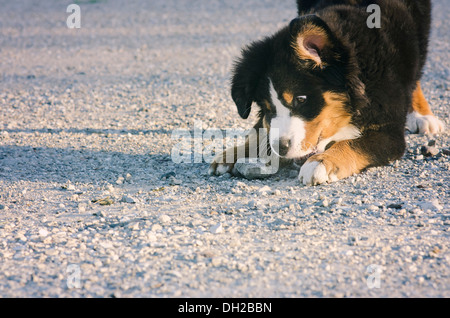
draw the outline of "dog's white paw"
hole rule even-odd
[[[234,158],[234,154],[238,152],[236,152],[236,148],[230,148],[223,151],[225,152],[220,153],[215,157],[208,170],[209,175],[214,175],[219,176],[223,175],[227,173],[233,173],[234,166],[235,164],[234,160],[228,160],[227,162],[227,158]]]
[[[406,128],[410,133],[431,134],[439,133],[444,131],[445,127],[443,122],[433,115],[422,115],[415,111],[413,111],[407,115]]]
[[[321,162],[317,161],[307,161],[300,169],[299,177],[299,181],[305,185],[313,185],[324,184],[322,183],[337,181],[338,177],[335,174],[327,172],[325,165]]]
[[[232,172],[234,165],[234,164],[221,163],[219,164],[215,162],[209,167],[208,173],[211,175],[215,175],[219,176],[224,174],[227,173],[232,173]]]

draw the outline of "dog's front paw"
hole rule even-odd
[[[305,185],[316,185],[340,180],[334,172],[333,165],[330,161],[326,163],[323,159],[321,160],[314,160],[314,155],[301,167],[299,175],[299,181]]]
[[[444,131],[444,126],[443,122],[433,115],[422,115],[415,111],[408,114],[407,117],[406,128],[410,133],[431,134],[439,133]]]
[[[209,168],[208,173],[211,175],[215,175],[219,176],[224,174],[227,173],[233,173],[233,169],[235,164],[235,158],[234,154],[236,153],[236,149],[234,148],[229,148],[215,157]]]
[[[210,166],[208,172],[211,175],[215,175],[219,176],[224,174],[227,173],[232,173],[234,167],[234,163],[219,163],[215,161],[212,162]]]

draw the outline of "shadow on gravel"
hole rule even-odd
[[[94,134],[103,135],[113,134],[118,135],[125,135],[129,134],[133,135],[137,135],[144,134],[142,135],[153,134],[171,134],[173,130],[162,129],[164,128],[158,129],[141,130],[131,129],[94,129],[94,128],[76,129],[74,128],[66,129],[41,128],[43,129],[10,129],[2,130],[11,134],[18,133],[38,133],[59,134],[63,132],[70,134],[77,134],[96,135]]]
[[[105,182],[115,183],[119,176],[124,176],[128,173],[132,175],[134,182],[142,182],[151,180],[155,174],[159,175],[173,168],[174,164],[169,155],[158,154],[135,155],[118,152],[85,150],[65,148],[52,148],[20,146],[0,146],[0,180],[16,181],[20,180],[36,182],[56,182],[63,183],[69,181],[73,183],[79,182],[95,184]]]
[[[83,183],[97,185],[108,183],[115,184],[119,177],[131,174],[133,183],[150,185],[158,183],[163,175],[169,175],[173,172],[177,178],[188,182],[194,179],[210,179],[208,172],[209,162],[195,163],[193,159],[195,154],[191,154],[191,163],[175,163],[169,154],[146,154],[142,155],[130,154],[114,151],[95,151],[86,149],[56,148],[21,146],[0,146],[0,181],[16,182],[21,180],[34,182],[59,183]],[[286,179],[292,179],[292,170],[287,167],[281,167],[278,173],[266,178],[275,180]],[[221,176],[208,181],[214,183],[227,180],[231,177]],[[245,180],[241,175],[238,179]]]

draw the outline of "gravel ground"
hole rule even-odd
[[[333,184],[313,187],[301,186],[296,178],[298,167],[288,167],[268,179],[251,181],[230,176],[210,177],[207,173],[209,163],[175,163],[170,155],[174,146],[183,144],[171,135],[176,128],[192,134],[195,120],[204,128],[245,129],[252,127],[254,116],[248,122],[239,118],[229,93],[231,66],[243,45],[274,32],[296,16],[295,1],[244,0],[224,1],[161,0],[143,1],[77,1],[81,8],[81,29],[69,29],[66,25],[68,1],[21,1],[1,1],[0,27],[0,297],[450,297],[449,261],[450,181],[449,132],[435,136],[407,135],[408,147],[404,157],[389,166],[371,169],[361,174]],[[435,0],[432,39],[422,86],[433,110],[449,127],[450,67],[450,11],[446,0]],[[422,154],[421,147],[433,140],[439,153],[427,157]]]

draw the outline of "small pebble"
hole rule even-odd
[[[44,237],[46,237],[49,233],[47,230],[42,228],[43,229],[39,229],[39,236]]]
[[[218,234],[223,232],[223,228],[222,223],[218,223],[218,224],[211,226],[209,230],[210,230],[210,232],[214,234]]]
[[[117,180],[116,179],[116,184],[121,185],[122,185],[124,181],[124,177],[123,176],[119,176]]]
[[[136,203],[136,199],[132,197],[124,195],[121,199],[120,202],[123,202],[132,204]]]
[[[168,180],[170,185],[178,185],[182,184],[182,181],[172,176],[170,176]]]
[[[71,191],[75,190],[75,186],[71,183],[69,182],[62,186],[63,189]]]
[[[402,208],[402,204],[390,204],[386,207],[389,208],[396,209],[400,209]]]
[[[168,215],[162,215],[159,217],[159,221],[164,224],[169,223],[170,223],[171,219]]]
[[[97,203],[101,205],[111,205],[115,202],[114,201],[112,198],[108,197],[105,198],[94,200],[91,202],[96,203]]]
[[[424,210],[426,211],[427,210],[437,211],[442,210],[443,207],[440,205],[437,199],[434,200],[420,203],[420,207]]]
[[[439,149],[433,146],[422,146],[420,150],[421,154],[426,157],[436,156],[439,152]]]
[[[161,225],[156,223],[157,224],[153,224],[151,227],[151,231],[153,232],[157,232],[161,230],[162,230],[162,226]]]
[[[218,257],[213,257],[211,260],[211,264],[216,267],[221,265],[222,263],[222,259]]]
[[[110,193],[114,193],[115,189],[114,188],[111,184],[109,184],[106,186],[106,190],[110,192]]]
[[[174,178],[176,177],[176,173],[172,171],[171,171],[167,173],[163,173],[165,174],[161,175],[160,180],[165,180],[169,178],[170,177],[174,177]]]
[[[270,187],[266,185],[267,186],[264,186],[257,191],[260,193],[267,192],[271,192],[271,188]]]
[[[351,236],[348,239],[348,243],[351,247],[352,246],[358,245],[358,241],[357,237]]]

